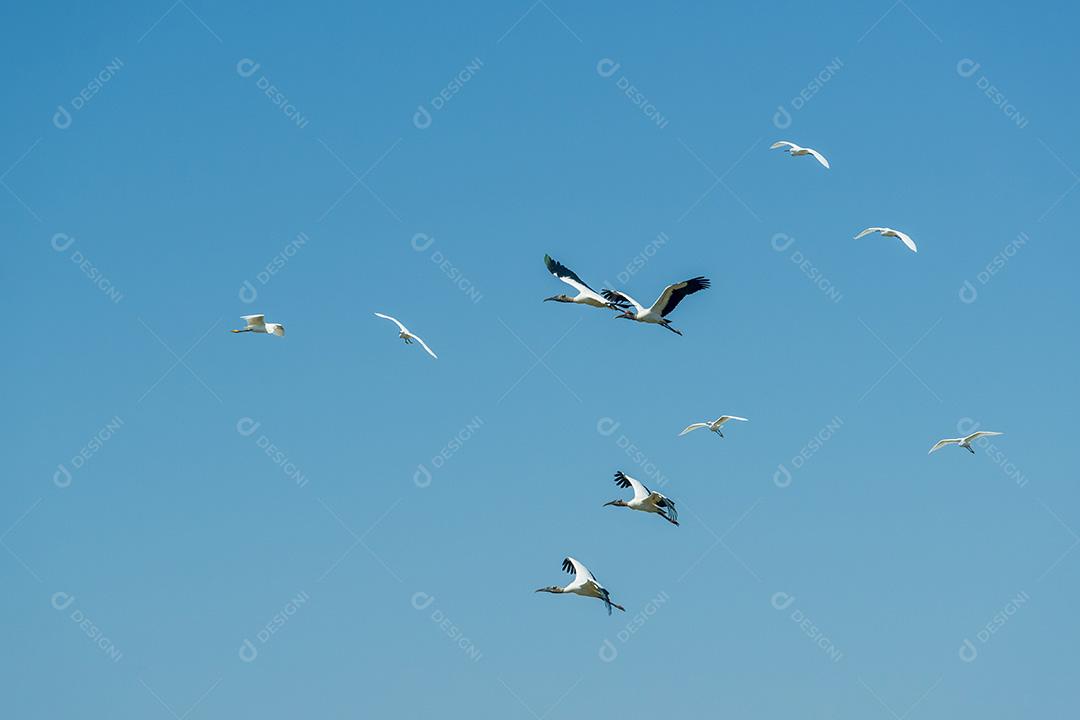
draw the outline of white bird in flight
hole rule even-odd
[[[775,149],[783,147],[788,149],[786,151],[792,156],[798,156],[811,155],[826,168],[830,168],[829,163],[824,156],[814,149],[802,147],[789,141],[778,141],[771,145],[769,149]]]
[[[972,447],[971,443],[981,437],[1002,435],[1002,432],[986,431],[977,431],[965,437],[939,440],[930,450],[927,454],[931,454],[945,446],[955,444],[965,448],[974,454],[975,450]]]
[[[608,502],[604,506],[628,507],[633,510],[655,513],[672,524],[678,526],[675,502],[658,492],[650,491],[644,484],[618,470],[614,475],[616,484],[621,488],[633,488],[634,496],[629,502],[619,499]]]
[[[575,289],[578,294],[573,297],[562,294],[547,297],[544,301],[554,301],[564,303],[582,304],[600,308],[608,308],[618,310],[625,309],[620,304],[606,299],[590,287],[575,273],[564,265],[545,254],[544,259],[546,267],[554,276]]]
[[[858,239],[875,232],[879,233],[884,237],[892,237],[899,238],[904,244],[908,248],[913,252],[917,252],[917,247],[913,240],[906,234],[897,230],[885,227],[868,227],[853,238]]]
[[[377,316],[392,321],[399,327],[400,331],[399,336],[407,344],[411,344],[414,339],[420,343],[426,352],[437,360],[437,356],[420,337],[412,333],[399,321],[391,316],[376,312],[374,313]]]
[[[694,423],[686,427],[678,436],[683,436],[697,429],[706,428],[715,433],[722,438],[724,437],[720,429],[722,425],[731,420],[747,422],[747,418],[736,416],[723,415],[714,421],[710,422],[704,422]]]
[[[622,291],[602,290],[603,296],[614,303],[629,303],[634,309],[623,309],[622,313],[613,317],[634,320],[638,322],[658,324],[677,334],[682,335],[680,331],[672,327],[666,316],[671,313],[686,296],[710,287],[710,280],[701,276],[667,286],[651,308],[646,308]]]
[[[274,323],[266,323],[263,314],[243,316],[241,319],[246,320],[246,327],[242,329],[234,329],[230,331],[234,333],[253,332],[258,333],[271,334],[283,337],[285,333],[285,329],[282,324]]]
[[[554,586],[543,587],[535,591],[552,593],[556,594],[571,593],[603,600],[610,616],[613,607],[625,612],[625,608],[611,601],[609,592],[595,578],[586,567],[577,560],[571,557],[566,557],[563,562],[563,570],[574,575],[574,580],[564,587]]]

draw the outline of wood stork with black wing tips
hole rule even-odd
[[[657,514],[672,524],[678,526],[677,517],[677,512],[674,501],[658,492],[651,491],[639,481],[618,470],[614,476],[616,484],[621,488],[633,488],[634,496],[629,502],[619,499],[608,502],[604,506],[626,507],[635,510]]]
[[[656,301],[650,308],[646,308],[622,291],[602,290],[603,296],[613,302],[624,302],[632,305],[633,309],[625,309],[614,318],[632,319],[638,322],[657,324],[677,334],[682,335],[680,331],[672,327],[666,316],[671,313],[686,296],[710,287],[710,280],[701,276],[667,286]]]
[[[276,335],[283,338],[285,331],[283,324],[273,323],[266,323],[263,314],[254,315],[242,316],[242,319],[246,321],[246,327],[242,329],[234,329],[230,332],[237,333],[250,332]]]
[[[724,436],[720,429],[722,425],[731,420],[736,420],[745,422],[749,420],[743,417],[723,415],[714,421],[710,422],[704,422],[694,423],[686,427],[678,436],[683,436],[697,429],[706,428],[715,433],[722,439]]]
[[[967,449],[974,455],[975,451],[970,443],[982,437],[1002,435],[1004,433],[991,431],[978,431],[966,436],[962,438],[944,439],[938,441],[930,450],[927,454],[931,454],[945,446],[954,444]]]
[[[613,607],[625,612],[625,608],[613,602],[610,598],[609,591],[602,586],[585,566],[577,560],[571,557],[566,557],[563,562],[563,570],[574,575],[574,580],[564,587],[554,586],[543,587],[535,591],[552,593],[556,594],[571,593],[599,599],[605,603],[610,616]]]
[[[412,333],[398,320],[390,316],[375,311],[376,316],[389,320],[395,323],[400,328],[399,336],[407,344],[411,344],[414,339],[420,343],[426,352],[437,360],[437,356],[420,337]]]
[[[822,154],[812,148],[802,147],[789,141],[778,141],[771,145],[770,149],[784,148],[792,156],[800,156],[811,155],[822,165],[828,170],[830,167],[829,163]]]
[[[616,310],[623,310],[622,303],[614,302],[606,299],[590,287],[575,273],[564,265],[545,254],[544,261],[547,268],[555,277],[577,290],[577,295],[573,297],[562,294],[547,297],[544,301],[554,301],[562,303],[582,304],[600,308],[608,308]]]

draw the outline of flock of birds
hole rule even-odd
[[[544,261],[549,273],[576,290],[576,295],[557,294],[543,300],[576,304],[616,311],[615,318],[657,325],[681,336],[682,332],[673,327],[668,317],[687,296],[709,288],[710,279],[700,276],[668,285],[650,307],[645,307],[624,291],[603,289],[598,293],[566,266],[545,254]],[[679,526],[675,501],[618,470],[613,477],[618,487],[633,490],[633,497],[629,500],[616,499],[604,504],[654,514],[673,525]],[[609,592],[581,562],[571,556],[563,560],[563,569],[575,577],[565,586],[551,585],[534,591],[558,594],[574,594],[602,600],[610,616],[613,608],[625,612],[624,607],[613,602]],[[285,336],[285,327],[279,323],[267,323],[263,314],[241,316],[247,326],[231,331],[235,333],[249,332]],[[1004,434],[996,431],[978,431],[961,438],[941,439],[930,448],[929,455],[949,445],[957,445],[974,454],[973,442],[981,438]],[[723,439],[722,426],[731,421],[748,422],[747,418],[731,415],[722,415],[715,420],[690,424],[680,433],[680,437],[699,429],[706,429]],[[812,156],[827,170],[831,167],[827,159],[817,150],[786,141],[777,141],[769,149],[783,148],[791,157]],[[434,360],[438,357],[424,341],[393,316],[375,311],[376,316],[393,322],[399,329],[398,337],[406,344],[418,343]],[[864,229],[854,237],[858,239],[873,233],[898,239],[913,252],[917,252],[917,246],[910,236],[892,228],[875,226]]]

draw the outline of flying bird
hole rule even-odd
[[[704,422],[694,423],[686,427],[678,436],[683,436],[697,429],[706,428],[715,433],[723,439],[724,436],[720,429],[722,425],[731,420],[736,420],[745,422],[749,420],[743,417],[723,415],[714,421],[710,422]]]
[[[967,449],[974,454],[975,452],[971,445],[972,441],[976,440],[982,437],[1002,435],[1004,433],[989,431],[979,431],[962,438],[944,439],[938,441],[930,450],[927,454],[931,454],[945,446],[955,444]]]
[[[633,510],[655,513],[672,524],[678,526],[675,502],[660,493],[651,491],[639,481],[619,471],[614,474],[616,484],[622,488],[633,488],[634,496],[629,502],[619,499],[608,502],[604,506],[628,507]]]
[[[629,303],[633,308],[623,309],[622,313],[613,317],[634,320],[638,322],[658,324],[681,336],[683,334],[672,326],[666,316],[671,313],[686,296],[710,287],[710,280],[701,276],[667,286],[651,308],[646,308],[628,295],[620,291],[602,290],[603,296],[614,303]]]
[[[572,287],[577,291],[577,295],[573,297],[562,294],[555,295],[547,298],[543,301],[554,301],[562,303],[571,303],[588,305],[593,307],[623,310],[622,303],[614,302],[606,299],[590,287],[575,273],[564,265],[545,254],[544,259],[546,267],[554,276]]]
[[[398,320],[390,316],[377,312],[376,311],[375,316],[389,320],[395,323],[400,328],[399,338],[403,339],[406,344],[411,344],[414,339],[420,343],[426,352],[437,360],[437,356],[420,337],[412,333]]]
[[[285,331],[283,324],[273,323],[266,323],[263,314],[254,315],[242,316],[242,319],[246,321],[246,327],[242,329],[234,329],[230,331],[236,333],[251,332],[276,335],[283,338]]]
[[[904,244],[908,248],[913,252],[917,252],[917,247],[913,240],[905,233],[886,227],[868,227],[853,238],[858,239],[875,232],[879,233],[884,237],[892,237],[899,238]]]
[[[603,600],[610,616],[613,607],[625,612],[625,608],[611,601],[609,591],[603,587],[583,564],[571,557],[566,557],[562,566],[565,572],[575,575],[574,580],[564,587],[554,586],[543,587],[535,591],[552,593],[556,594],[571,593]]]
[[[770,146],[770,149],[775,149],[783,147],[787,148],[787,152],[792,156],[797,156],[812,155],[822,165],[828,169],[830,166],[826,158],[817,151],[811,148],[805,148],[788,141],[778,141]]]

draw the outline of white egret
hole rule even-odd
[[[283,337],[285,333],[285,329],[282,324],[274,323],[266,323],[263,314],[242,316],[242,319],[246,321],[246,327],[242,329],[234,329],[230,331],[234,333],[253,332],[258,333],[271,334]]]
[[[811,155],[826,168],[830,168],[829,162],[817,151],[811,148],[802,147],[791,142],[787,141],[779,141],[770,146],[770,150],[783,147],[787,148],[787,152],[792,156],[798,156]]]
[[[694,423],[686,427],[678,436],[683,436],[697,429],[706,428],[715,433],[722,438],[724,437],[720,429],[722,425],[731,420],[736,420],[745,422],[749,420],[743,417],[723,415],[714,421],[710,422],[704,422]]]
[[[634,309],[625,309],[614,318],[632,319],[638,322],[657,324],[677,334],[682,335],[680,331],[672,327],[666,318],[686,296],[710,287],[710,280],[701,276],[667,286],[656,301],[650,308],[646,308],[622,291],[602,290],[603,296],[613,302],[623,302],[631,304]]]
[[[675,502],[658,492],[651,491],[639,481],[619,471],[614,474],[616,484],[621,488],[633,488],[634,496],[629,502],[619,499],[608,502],[604,506],[626,507],[635,510],[657,514],[672,524],[678,526]]]
[[[389,320],[395,323],[400,328],[399,338],[403,339],[406,344],[411,344],[413,339],[421,344],[425,351],[437,360],[437,356],[420,337],[412,333],[398,320],[390,316],[375,311],[376,316]]]
[[[917,253],[917,247],[913,240],[906,234],[891,228],[883,227],[870,227],[863,230],[853,238],[858,239],[872,233],[877,232],[886,237],[894,237],[900,239],[908,249]]]
[[[978,431],[961,438],[943,439],[938,441],[930,450],[927,454],[931,454],[945,446],[954,444],[967,449],[974,455],[975,451],[971,445],[972,441],[976,440],[982,437],[1003,435],[1003,432],[985,431]]]
[[[566,557],[563,562],[563,570],[574,575],[574,580],[564,587],[554,586],[543,587],[535,591],[552,593],[556,594],[571,593],[603,600],[610,616],[613,607],[625,612],[625,608],[611,601],[609,591],[603,587],[583,564],[571,557]]]

